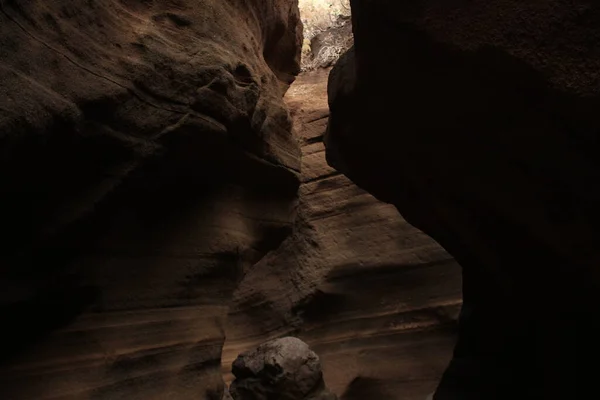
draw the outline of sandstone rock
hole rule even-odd
[[[271,252],[253,266],[236,290],[228,321],[227,336],[223,351],[223,369],[228,372],[232,363],[240,352],[277,336],[296,335],[320,355],[327,387],[343,397],[349,390],[357,400],[365,392],[379,393],[374,398],[387,399],[422,400],[434,390],[451,356],[455,338],[454,323],[461,304],[461,279],[459,266],[435,241],[406,222],[392,205],[380,202],[327,164],[322,140],[328,121],[327,88],[328,69],[301,73],[284,97],[294,119],[294,128],[303,152],[298,218],[291,234],[278,249]],[[357,390],[354,382],[358,377],[361,389]]]
[[[311,52],[306,61],[303,59],[303,69],[307,70],[319,68],[327,68],[333,66],[340,57],[344,53],[351,48],[353,44],[352,27],[348,20],[348,22],[333,27],[316,35],[311,42]]]
[[[299,182],[300,154],[282,96],[299,68],[302,29],[296,0],[104,1],[65,0],[20,2],[0,1],[0,217],[3,240],[0,246],[0,303],[2,314],[0,393],[9,400],[58,398],[97,399],[219,399],[223,390],[219,366],[225,321],[231,295],[242,274],[288,235],[294,222]]]
[[[350,21],[350,7],[349,0],[298,0],[304,27],[304,43],[301,63],[303,71],[330,67],[352,44],[352,29]]]
[[[310,350],[307,344],[296,338],[288,337],[268,342],[249,352],[241,354],[233,364],[233,373],[237,379],[232,383],[230,391],[235,400],[267,400],[271,399],[292,400],[337,400],[336,396],[328,392],[324,383],[319,358],[314,352]]]
[[[462,2],[432,1],[401,2],[356,0],[352,2],[355,49],[336,70],[356,70],[356,81],[347,86],[332,72],[331,89],[331,114],[326,142],[329,162],[378,198],[393,203],[407,220],[433,237],[462,264],[464,305],[456,353],[435,398],[489,399],[514,397],[571,398],[590,389],[585,360],[593,364],[598,332],[600,237],[598,204],[600,200],[600,166],[595,155],[599,152],[600,57],[593,43],[600,37],[600,6],[587,1],[567,2],[548,0],[524,4],[510,0]],[[335,94],[348,86],[354,90],[348,95]]]
[[[349,19],[351,14],[350,5],[349,0],[299,0],[299,8],[301,12],[304,29],[304,37],[311,41],[317,35],[328,30],[343,20]]]

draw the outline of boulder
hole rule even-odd
[[[230,392],[234,400],[334,400],[338,398],[325,388],[319,357],[309,348],[307,344],[296,338],[288,337],[264,343],[255,349],[240,355],[233,363],[232,372],[236,378],[231,385]]]
[[[355,48],[338,62],[330,78],[330,118],[326,141],[328,162],[381,200],[394,204],[407,220],[436,239],[463,266],[463,307],[455,355],[434,398],[489,399],[514,397],[571,398],[587,392],[594,379],[586,379],[597,348],[599,292],[600,230],[600,166],[596,156],[599,152],[600,60],[595,44],[600,35],[600,6],[587,1],[544,0],[525,4],[511,0],[458,2],[434,1],[407,2],[354,0],[352,4]]]

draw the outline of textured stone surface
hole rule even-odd
[[[600,55],[595,44],[600,35],[600,6],[590,1],[545,0],[525,3],[512,0],[459,2],[435,1],[404,2],[352,0],[356,49],[337,66],[330,83],[331,111],[327,148],[329,162],[378,198],[393,203],[407,220],[436,239],[460,262],[464,270],[464,315],[454,359],[435,399],[506,398],[517,396],[539,398],[571,398],[583,396],[594,382],[586,377],[597,350],[600,239],[599,187],[600,169],[599,158]]]
[[[0,391],[5,399],[220,399],[223,387],[219,367],[228,303],[242,272],[279,244],[291,230],[296,209],[300,155],[282,95],[299,69],[301,26],[295,0],[174,1],[17,1],[0,1],[0,217],[3,240],[0,246],[0,308],[2,315]]]
[[[327,68],[333,66],[341,56],[343,54],[352,47],[353,43],[352,28],[349,18],[348,20],[342,21],[329,29],[316,35],[311,41],[309,55],[303,56],[302,65],[304,71],[313,70],[317,68]]]
[[[299,0],[299,7],[301,14],[304,27],[304,35],[305,39],[312,40],[316,35],[329,29],[342,17],[349,18],[351,13],[350,4],[349,0]]]
[[[230,388],[230,392],[235,400],[267,400],[271,399],[292,400],[336,400],[337,398],[326,389],[319,357],[302,340],[292,337],[285,337],[262,344],[255,349],[242,354],[233,362],[232,371],[236,378]]]
[[[349,0],[298,0],[304,28],[304,39],[301,64],[304,72],[320,68],[326,68],[332,66],[342,54],[352,46],[352,29],[350,21],[350,7]]]
[[[238,354],[271,338],[292,334],[307,342],[321,359],[327,385],[341,398],[365,399],[364,393],[373,393],[373,398],[412,400],[422,400],[434,389],[450,357],[454,341],[454,322],[460,306],[460,270],[454,260],[431,239],[405,222],[393,206],[380,202],[354,185],[351,181],[327,165],[322,138],[327,124],[328,112],[326,90],[328,71],[322,70],[300,75],[287,93],[285,99],[292,112],[296,134],[301,145],[303,156],[299,217],[292,234],[280,247],[263,258],[245,277],[236,293],[228,324],[223,360],[225,374],[229,373],[231,364]]]

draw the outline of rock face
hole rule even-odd
[[[0,305],[2,312],[0,391],[5,399],[220,399],[223,385],[219,369],[226,313],[231,294],[244,271],[281,243],[291,230],[296,211],[300,154],[282,96],[299,68],[302,31],[296,0],[102,1],[5,1],[0,2],[0,220],[3,239],[0,254]]]
[[[310,49],[310,54],[302,61],[303,70],[309,70],[319,68],[327,68],[333,66],[341,56],[343,54],[353,46],[352,27],[348,17],[348,20],[339,22],[336,26],[334,26],[329,29],[318,34],[311,40]]]
[[[234,400],[337,400],[336,396],[330,393],[325,386],[319,357],[311,350],[307,344],[296,338],[288,337],[267,342],[254,350],[242,354],[234,361],[232,370],[237,379],[231,385],[230,392]]]
[[[595,44],[600,35],[600,6],[589,1],[544,0],[525,4],[511,0],[462,2],[426,1],[408,2],[352,0],[355,47],[336,67],[329,82],[331,114],[326,142],[329,162],[366,190],[395,205],[406,219],[441,243],[463,265],[464,303],[459,338],[454,358],[434,398],[571,398],[583,396],[594,382],[585,378],[597,348],[599,291],[600,227],[600,168],[599,159],[600,55]]]
[[[352,27],[350,21],[350,7],[349,0],[299,0],[299,7],[301,12],[304,29],[304,40],[301,63],[303,71],[308,71],[332,66],[342,54],[352,46]]]
[[[355,185],[346,177],[327,165],[322,139],[329,114],[327,102],[327,69],[301,74],[286,94],[285,99],[291,111],[295,130],[303,153],[298,219],[291,234],[277,250],[271,252],[251,269],[236,291],[228,322],[223,358],[224,374],[229,374],[232,363],[239,353],[270,339],[290,335],[300,337],[320,356],[327,386],[342,399],[364,399],[367,392],[379,399],[424,400],[435,388],[450,358],[455,340],[455,320],[461,305],[461,280],[460,269],[454,259],[429,237],[406,222],[392,205],[382,203]]]

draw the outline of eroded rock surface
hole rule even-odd
[[[511,0],[459,2],[435,1],[408,2],[353,0],[355,47],[335,68],[330,81],[331,115],[327,140],[328,161],[363,188],[395,206],[409,222],[431,235],[459,261],[464,270],[464,310],[455,356],[435,398],[575,398],[595,389],[586,377],[597,350],[599,291],[600,227],[600,165],[598,161],[600,122],[600,55],[595,44],[600,35],[600,6],[594,2],[549,0],[525,3]]]
[[[299,0],[299,7],[301,12],[304,29],[304,39],[301,64],[303,71],[309,71],[321,68],[331,67],[343,53],[351,47],[353,42],[349,0]]]
[[[332,394],[326,389],[319,357],[311,350],[307,344],[294,337],[286,337],[268,342],[259,346],[254,350],[243,353],[233,362],[232,371],[237,379],[231,384],[230,392],[234,400],[267,400],[271,399],[292,400],[337,400],[336,396]]]
[[[285,99],[291,110],[295,129],[303,154],[298,221],[291,236],[254,266],[245,277],[236,293],[228,323],[223,359],[225,375],[229,374],[231,364],[239,353],[270,339],[291,334],[300,338],[320,355],[327,386],[342,399],[364,399],[363,394],[370,393],[378,399],[422,400],[434,390],[450,358],[455,339],[455,321],[461,302],[461,276],[456,262],[433,240],[406,222],[392,205],[382,203],[355,185],[346,177],[327,165],[322,139],[329,115],[326,92],[328,69],[301,74],[286,94]]]
[[[5,399],[221,399],[220,359],[228,302],[242,272],[278,245],[290,233],[296,211],[300,154],[282,96],[298,70],[302,33],[296,0],[177,1],[0,1],[0,217],[2,230],[0,300],[2,316],[0,391]]]

